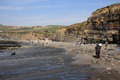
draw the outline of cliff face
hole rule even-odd
[[[43,39],[47,37],[49,39],[51,39],[59,41],[65,41],[70,42],[76,41],[79,37],[79,40],[82,40],[86,42],[92,43],[101,41],[105,42],[106,41],[112,42],[110,41],[120,41],[120,38],[118,34],[120,34],[120,3],[118,3],[99,9],[98,9],[92,13],[90,17],[89,17],[87,21],[81,23],[77,23],[69,26],[67,27],[57,27],[55,26],[51,27],[49,26],[45,28],[34,27],[30,28],[20,28],[18,31],[15,27],[15,29],[12,29],[8,27],[6,32],[8,33],[8,31],[13,34],[14,33],[16,34],[14,34],[13,38],[14,37],[18,38],[17,36],[20,35],[19,37],[21,39],[29,40],[30,39]],[[5,27],[0,27],[3,28],[4,28]],[[1,34],[2,36],[2,31]],[[3,30],[5,29],[1,29]],[[16,31],[13,31],[14,30]]]
[[[106,41],[110,42],[113,41],[114,38],[117,42],[118,38],[119,37],[115,35],[118,35],[119,31],[118,31],[120,28],[120,3],[116,3],[118,4],[114,4],[103,8],[98,9],[91,14],[91,15],[86,22],[81,23],[77,23],[69,26],[63,31],[64,30],[60,30],[57,32],[57,36],[59,34],[59,40],[75,41],[78,38],[80,38],[80,40],[84,40],[86,42],[92,43],[96,42],[94,43],[101,41],[105,42]],[[61,34],[62,36],[61,38],[60,36]]]
[[[54,36],[54,39],[52,40],[59,41],[64,41],[65,39],[65,34],[66,28],[61,28],[63,29],[56,30],[56,32]]]
[[[113,41],[114,38],[117,42],[118,38],[116,35],[118,35],[119,31],[118,31],[120,28],[120,3],[116,3],[118,4],[114,4],[100,9],[98,9],[94,12],[93,12],[89,18],[88,18],[86,26],[84,28],[85,35],[87,36],[88,40],[93,41],[98,41],[96,40],[101,41],[109,41],[109,42]],[[86,33],[85,31],[86,29]]]
[[[80,36],[82,33],[82,31],[81,31],[83,27],[86,22],[81,22],[83,23],[79,23],[73,24],[65,28],[57,30],[55,36],[55,40],[62,41],[72,42],[76,40],[76,38]]]
[[[102,29],[107,29],[112,30],[110,29],[114,30],[113,29],[115,30],[120,28],[120,3],[116,4],[115,4],[99,9],[98,9],[94,12],[92,13],[90,17],[89,17],[87,21],[87,25],[86,26],[92,29],[99,29],[97,30]]]

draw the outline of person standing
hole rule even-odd
[[[96,54],[96,58],[100,58],[100,52],[102,45],[100,42],[99,44],[97,44],[95,48]]]
[[[106,40],[105,45],[105,50],[109,49],[108,48],[108,42]]]

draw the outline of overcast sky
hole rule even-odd
[[[0,0],[0,24],[10,25],[23,26],[35,26],[39,25],[43,26],[48,25],[69,25],[80,22],[86,21],[88,17],[89,17],[92,12],[99,8],[100,8],[116,3],[120,3],[120,0]]]

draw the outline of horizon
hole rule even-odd
[[[101,8],[120,2],[117,0],[105,0],[107,1],[101,0],[98,1],[94,0],[89,1],[87,0],[82,1],[78,0],[21,0],[0,0],[0,24],[6,25],[23,26],[39,26],[56,25],[63,25],[67,26],[72,24],[79,23],[85,21],[87,21],[88,17],[92,14],[91,13],[100,8]]]

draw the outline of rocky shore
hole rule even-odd
[[[120,78],[120,68],[119,70],[120,64],[120,52],[117,45],[109,44],[107,48],[105,48],[104,44],[102,47],[101,54],[101,58],[99,59],[97,59],[94,57],[95,53],[95,44],[77,45],[74,44],[76,43],[57,42],[47,41],[41,41],[38,43],[34,41],[32,42],[34,43],[28,43],[21,44],[21,47],[13,48],[9,48],[6,50],[1,50],[0,53],[0,79],[5,80],[23,80],[27,79],[38,80],[42,79],[43,80],[72,80],[70,79],[77,80],[119,80]],[[11,53],[16,53],[15,55],[11,55]]]
[[[96,68],[94,72],[94,69],[93,71],[89,71],[92,73],[90,78],[87,80],[119,80],[120,78],[120,67],[119,69],[120,65],[120,53],[119,46],[115,44],[108,44],[108,45],[106,48],[104,43],[101,50],[101,57],[98,59],[97,59],[93,56],[95,56],[95,48],[96,44],[89,44],[83,45],[85,44],[80,45],[76,45],[73,43],[60,43],[59,47],[63,48],[68,52],[70,53],[68,54],[72,54],[74,55],[73,60],[75,60],[71,63],[78,65],[82,65],[80,64],[86,65],[84,64],[89,64],[93,67]],[[54,45],[58,47],[58,45],[54,44]]]

